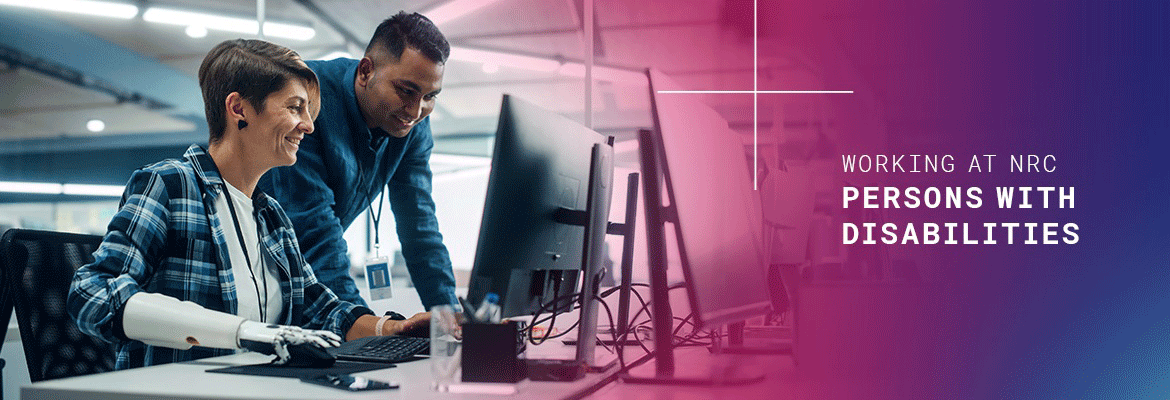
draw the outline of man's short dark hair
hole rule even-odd
[[[387,19],[378,26],[366,50],[368,56],[377,46],[386,50],[388,54],[398,60],[407,46],[417,50],[433,62],[444,65],[450,53],[450,46],[444,36],[433,22],[421,14],[417,13],[408,14],[401,10],[397,15]]]
[[[311,114],[315,117],[320,106],[318,81],[316,75],[307,66],[296,52],[283,46],[261,40],[247,39],[235,39],[222,42],[209,52],[199,68],[198,76],[204,102],[209,131],[209,143],[216,143],[222,138],[226,130],[226,113],[224,101],[230,93],[237,92],[258,112],[263,112],[265,100],[270,94],[284,89],[290,79],[298,78],[303,80],[309,95],[308,104]]]

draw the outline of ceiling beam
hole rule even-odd
[[[334,31],[341,35],[349,44],[354,46],[363,50],[368,45],[368,41],[359,38],[352,31],[323,10],[312,0],[293,0],[331,27]]]
[[[59,21],[36,13],[18,10],[0,13],[0,41],[6,48],[47,65],[59,67],[66,71],[74,71],[83,79],[77,82],[96,84],[88,88],[105,92],[103,88],[136,95],[144,99],[154,99],[168,106],[165,111],[177,116],[203,115],[203,104],[197,81],[162,63]],[[49,74],[60,80],[64,77]]]

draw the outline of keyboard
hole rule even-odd
[[[340,347],[326,349],[329,353],[341,360],[388,363],[396,363],[413,359],[417,356],[429,354],[429,339],[403,336],[372,336],[343,343]]]

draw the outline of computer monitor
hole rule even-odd
[[[506,94],[502,104],[479,239],[469,286],[468,300],[478,304],[487,293],[498,293],[503,316],[516,316],[535,313],[538,309],[564,311],[582,299],[581,337],[594,337],[596,327],[596,306],[593,301],[601,268],[612,188],[613,166],[612,139],[567,118]],[[588,339],[579,350],[579,357],[590,363],[594,341]]]
[[[703,384],[702,377],[675,380],[673,354],[673,317],[670,307],[667,274],[667,252],[667,224],[672,226],[690,307],[698,327],[715,327],[767,313],[771,302],[763,256],[761,206],[752,186],[750,163],[745,161],[744,142],[718,113],[690,94],[661,93],[657,91],[681,89],[660,72],[649,70],[654,129],[641,131],[639,141],[642,165],[655,341],[656,376],[646,380],[628,376],[626,381]],[[709,383],[733,383],[736,377],[713,377]],[[763,378],[759,375],[743,377],[745,382]]]

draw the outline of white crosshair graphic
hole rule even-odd
[[[770,90],[760,91],[758,85],[758,69],[759,65],[758,58],[758,0],[753,0],[753,90],[661,90],[656,92],[662,94],[753,94],[753,190],[759,190],[758,177],[758,129],[759,125],[758,110],[758,94],[853,94],[853,90]]]

